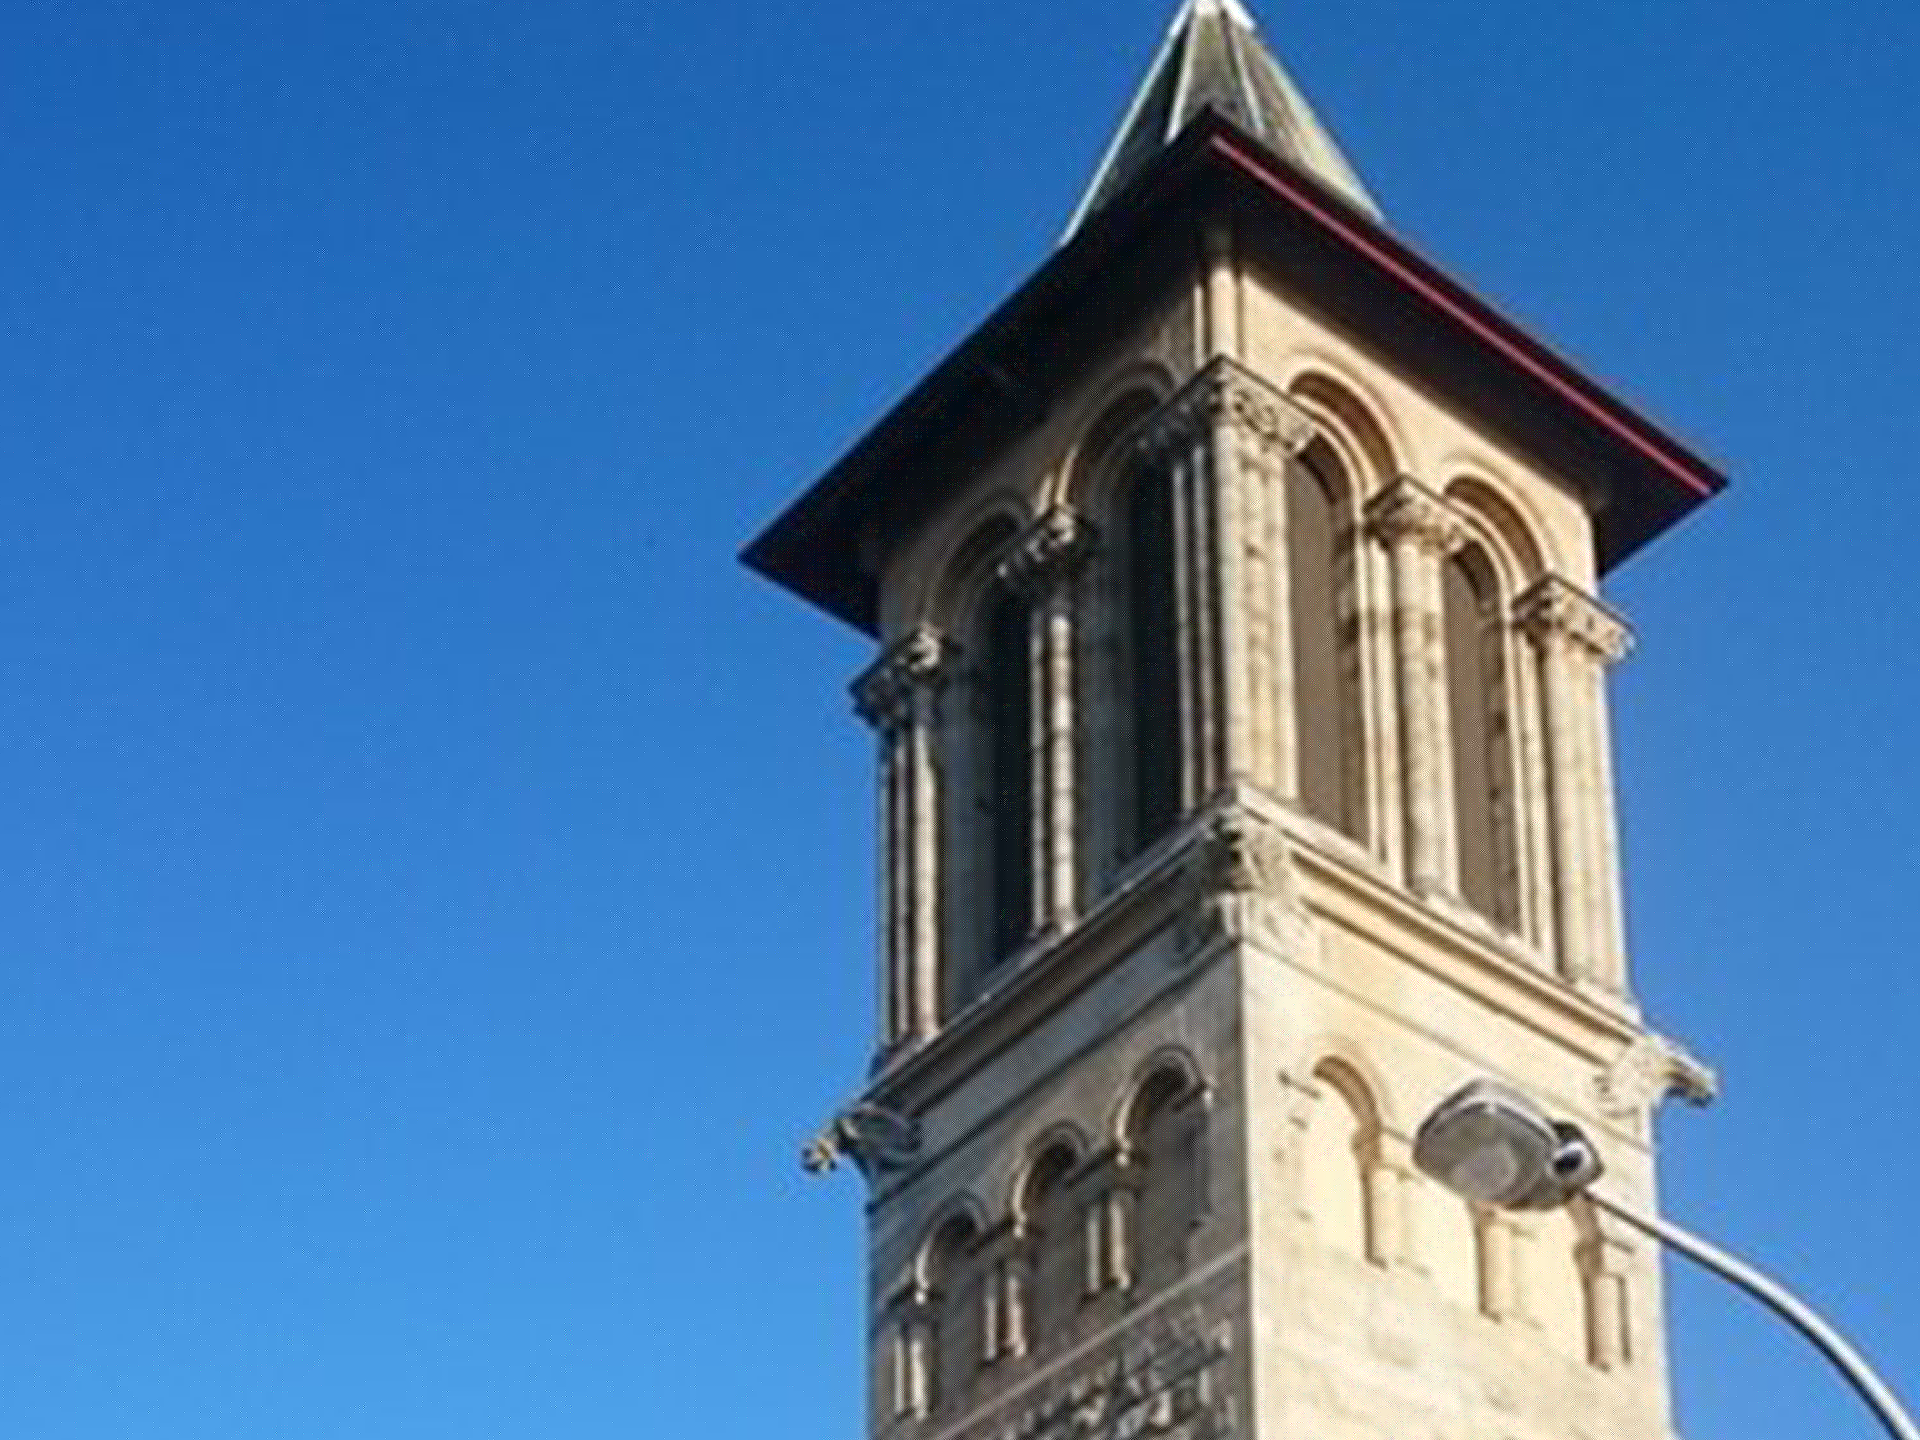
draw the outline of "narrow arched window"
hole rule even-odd
[[[1182,752],[1171,474],[1163,466],[1137,463],[1128,477],[1124,495],[1122,541],[1126,664],[1121,668],[1128,722],[1126,740],[1130,802],[1123,838],[1128,856],[1141,853],[1174,828],[1182,808]]]
[[[1135,1284],[1152,1289],[1176,1277],[1186,1266],[1193,1231],[1204,1215],[1206,1182],[1205,1115],[1201,1092],[1179,1073],[1170,1070],[1157,1073],[1143,1087],[1135,1103],[1129,1128],[1130,1150],[1141,1172],[1136,1224],[1136,1239],[1130,1267]]]
[[[985,1355],[985,1309],[984,1276],[978,1252],[981,1235],[978,1226],[967,1216],[955,1216],[942,1225],[929,1247],[926,1265],[927,1296],[931,1313],[932,1394],[930,1408],[936,1410],[954,1404],[970,1390]]]
[[[1351,549],[1342,520],[1339,464],[1322,443],[1286,469],[1286,539],[1300,802],[1310,815],[1357,838],[1360,833],[1358,659],[1351,615]]]
[[[1061,1337],[1074,1320],[1084,1291],[1086,1272],[1086,1225],[1070,1181],[1079,1163],[1075,1150],[1065,1144],[1052,1146],[1033,1164],[1021,1205],[1028,1242],[1031,1280],[1025,1317],[1025,1337],[1029,1353],[1040,1350]]]
[[[1355,1103],[1346,1086],[1334,1083],[1324,1070],[1316,1074],[1319,1089],[1304,1134],[1300,1180],[1303,1206],[1322,1246],[1355,1258],[1365,1258],[1373,1252],[1364,1156],[1373,1126],[1370,1111]]]
[[[981,704],[979,708],[983,764],[976,801],[979,827],[986,843],[987,858],[984,902],[988,964],[996,964],[1019,950],[1031,934],[1034,916],[1033,695],[1029,607],[1012,591],[997,586],[988,606],[984,624]]]
[[[1513,779],[1507,717],[1504,632],[1496,577],[1483,551],[1471,546],[1446,560],[1443,569],[1443,602],[1447,689],[1459,886],[1463,900],[1488,917],[1508,926],[1514,925]]]

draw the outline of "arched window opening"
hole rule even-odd
[[[977,1224],[966,1215],[951,1217],[936,1234],[929,1247],[926,1265],[926,1287],[932,1327],[932,1391],[930,1408],[936,1410],[954,1404],[971,1389],[986,1352],[984,1270],[978,1253],[981,1236]]]
[[[1328,1249],[1358,1259],[1368,1258],[1371,1250],[1364,1152],[1371,1139],[1371,1118],[1351,1100],[1345,1089],[1321,1075],[1305,1135],[1301,1179],[1303,1204],[1318,1239]]]
[[[1141,1173],[1136,1225],[1137,1240],[1130,1270],[1135,1284],[1152,1290],[1178,1276],[1186,1267],[1192,1233],[1204,1216],[1206,1179],[1205,1112],[1201,1091],[1176,1070],[1158,1071],[1142,1088],[1134,1104],[1128,1132],[1130,1152]]]
[[[1085,1223],[1070,1180],[1081,1162],[1072,1147],[1062,1144],[1050,1147],[1032,1166],[1025,1188],[1021,1208],[1029,1249],[1031,1282],[1025,1317],[1025,1340],[1029,1353],[1045,1348],[1067,1332],[1077,1314],[1084,1290],[1087,1271]]]
[[[1121,541],[1124,600],[1124,665],[1120,668],[1127,722],[1124,749],[1127,756],[1130,803],[1123,827],[1123,853],[1130,859],[1173,830],[1182,809],[1182,758],[1172,486],[1166,467],[1136,463],[1125,484]]]
[[[976,795],[976,823],[986,843],[985,883],[982,898],[989,967],[1004,960],[1023,947],[1032,932],[1034,914],[1033,697],[1029,607],[1011,590],[996,588],[985,617],[979,714],[982,764]]]
[[[1497,582],[1484,552],[1470,547],[1447,559],[1443,568],[1443,617],[1459,888],[1462,898],[1487,917],[1510,927],[1515,925],[1515,870],[1512,804],[1513,782],[1506,699],[1505,638]]]
[[[1352,571],[1352,543],[1342,516],[1340,466],[1330,450],[1320,442],[1286,470],[1286,539],[1300,802],[1309,814],[1357,839],[1360,835],[1359,655]]]

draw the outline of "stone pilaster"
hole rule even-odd
[[[1614,990],[1625,988],[1624,944],[1605,694],[1605,668],[1628,655],[1632,641],[1629,626],[1600,601],[1557,576],[1547,576],[1520,596],[1515,606],[1515,622],[1532,640],[1538,661],[1545,733],[1547,796],[1560,972],[1568,979],[1593,982]]]
[[[1140,443],[1150,460],[1168,467],[1173,488],[1183,747],[1183,805],[1195,809],[1232,782],[1249,779],[1272,785],[1289,770],[1283,757],[1292,751],[1280,729],[1291,721],[1290,647],[1287,634],[1282,550],[1284,543],[1284,496],[1277,497],[1286,458],[1300,452],[1315,434],[1312,422],[1279,392],[1226,356],[1216,356],[1144,426]]]
[[[1021,537],[1000,568],[1000,578],[1028,598],[1031,617],[1033,764],[1034,802],[1032,806],[1035,913],[1039,928],[1059,933],[1075,919],[1078,894],[1078,826],[1075,763],[1075,577],[1094,544],[1092,528],[1068,507],[1054,507],[1041,516]]]
[[[1401,478],[1374,499],[1367,513],[1372,532],[1387,547],[1391,563],[1393,634],[1405,834],[1404,855],[1406,884],[1418,894],[1451,893],[1457,888],[1457,845],[1453,817],[1452,774],[1445,685],[1441,561],[1465,540],[1463,527],[1443,498],[1410,478]]]
[[[1632,1364],[1634,1348],[1629,1282],[1636,1258],[1633,1245],[1622,1235],[1615,1232],[1615,1222],[1598,1217],[1595,1231],[1582,1240],[1578,1256],[1586,1300],[1589,1362],[1599,1369],[1614,1372]]]
[[[856,681],[853,688],[857,710],[879,734],[881,929],[881,1041],[883,1053],[929,1038],[939,1025],[939,778],[936,749],[940,694],[950,669],[951,647],[937,631],[923,625],[908,634]]]

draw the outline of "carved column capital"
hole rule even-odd
[[[1618,663],[1632,651],[1633,633],[1626,620],[1597,598],[1557,576],[1548,575],[1520,595],[1514,604],[1514,623],[1540,643],[1568,642],[1608,663]]]
[[[1198,439],[1223,422],[1261,444],[1292,455],[1306,448],[1318,433],[1313,420],[1278,389],[1227,356],[1216,356],[1197,372],[1143,427],[1137,443],[1145,454],[1156,457]]]
[[[1466,538],[1465,527],[1446,499],[1411,477],[1402,476],[1380,493],[1367,506],[1366,519],[1373,534],[1391,547],[1406,543],[1435,556],[1444,556],[1459,548]]]
[[[998,580],[1024,594],[1038,596],[1071,574],[1090,554],[1095,542],[1094,527],[1071,508],[1057,505],[1048,509],[1032,523],[1001,562],[996,572]]]
[[[857,713],[872,726],[884,730],[904,725],[911,716],[913,698],[919,691],[937,689],[947,677],[953,652],[951,644],[933,626],[917,626],[883,654],[851,687]]]

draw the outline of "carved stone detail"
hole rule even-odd
[[[1299,902],[1285,837],[1277,827],[1238,805],[1227,805],[1209,815],[1186,861],[1187,900],[1178,930],[1181,956],[1192,956],[1220,939],[1263,939],[1291,953],[1308,940],[1310,924]]]
[[[977,1432],[977,1440],[1223,1440],[1236,1432],[1234,1405],[1222,1368],[1233,1350],[1228,1326],[1209,1327],[1197,1312],[1160,1321],[1118,1343],[1108,1352],[1048,1383],[1037,1397],[1014,1414]]]
[[[903,727],[912,717],[914,695],[922,689],[937,689],[944,681],[950,668],[953,647],[936,629],[922,624],[908,633],[852,684],[856,711],[866,722],[883,731]]]
[[[1041,515],[1020,537],[997,569],[997,579],[1026,595],[1044,594],[1058,581],[1070,575],[1090,553],[1094,544],[1094,528],[1073,510],[1064,506],[1054,506]]]
[[[1391,547],[1405,542],[1434,555],[1444,556],[1459,548],[1466,538],[1465,526],[1445,499],[1413,478],[1402,476],[1380,493],[1367,507],[1367,519],[1373,533]]]
[[[1519,596],[1514,607],[1515,624],[1538,641],[1567,640],[1579,646],[1608,663],[1618,663],[1631,653],[1634,635],[1627,621],[1597,598],[1557,576],[1548,575]]]
[[[1156,458],[1201,439],[1222,419],[1237,431],[1286,454],[1298,454],[1319,434],[1313,420],[1280,391],[1227,356],[1217,356],[1201,369],[1144,424],[1137,443],[1143,453]]]
[[[1697,1106],[1709,1105],[1718,1095],[1718,1078],[1715,1072],[1674,1042],[1651,1032],[1634,1041],[1594,1082],[1595,1099],[1603,1113],[1622,1119],[1642,1114],[1671,1095]]]
[[[920,1156],[921,1136],[917,1122],[872,1103],[861,1103],[841,1112],[820,1134],[803,1147],[801,1159],[805,1172],[817,1175],[835,1171],[842,1159],[850,1159],[870,1183],[883,1175],[910,1168]]]

